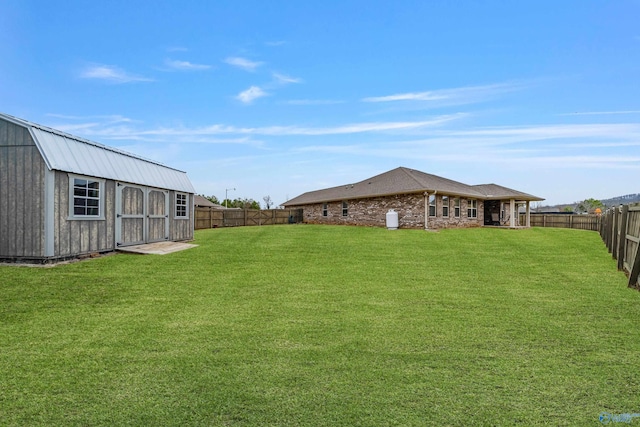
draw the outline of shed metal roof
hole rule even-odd
[[[386,196],[400,194],[421,193],[426,191],[455,196],[483,199],[506,199],[515,198],[519,200],[539,201],[544,199],[494,184],[488,184],[472,186],[445,178],[408,168],[400,167],[359,182],[305,193],[284,203],[283,206],[296,206],[334,201]]]
[[[34,123],[5,114],[0,113],[0,118],[27,128],[30,132],[49,170],[56,170],[101,178],[116,180],[136,184],[191,193],[196,192],[185,172],[133,154]]]

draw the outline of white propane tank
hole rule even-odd
[[[389,230],[397,230],[399,225],[398,218],[398,213],[393,210],[394,209],[390,209],[386,214],[386,225]]]

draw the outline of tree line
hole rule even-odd
[[[214,195],[209,196],[201,195],[203,197],[215,204],[217,204],[229,208],[252,209],[260,210],[261,208],[260,204],[253,199],[249,198],[244,198],[226,199],[220,200]],[[265,209],[270,209],[274,206],[270,196],[263,196],[264,206]]]

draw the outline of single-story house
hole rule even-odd
[[[47,262],[112,251],[122,246],[164,241],[187,241],[193,239],[194,221],[194,189],[185,172],[161,164],[126,152],[8,115],[0,113],[0,232],[0,260],[24,262]]]
[[[485,226],[507,226],[514,227],[530,225],[530,202],[545,200],[539,197],[494,184],[470,185],[404,167],[400,167],[359,182],[305,193],[282,204],[288,208],[302,208],[304,221],[308,223],[380,226],[386,226],[386,213],[393,209],[398,214],[398,224],[400,228],[418,228],[431,229]],[[526,214],[525,224],[520,224],[518,213],[520,206],[524,206]]]
[[[225,209],[225,207],[219,204],[214,203],[212,202],[208,199],[201,195],[195,195],[194,199],[194,203],[195,207],[211,208],[216,209]]]

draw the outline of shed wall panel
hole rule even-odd
[[[113,234],[115,217],[114,209],[115,191],[115,182],[107,180],[104,185],[105,205],[104,219],[70,219],[69,194],[69,175],[64,172],[56,171],[55,188],[55,200],[54,204],[56,228],[54,237],[55,245],[55,257],[62,257],[73,256],[97,252],[103,252],[113,250],[115,245],[115,238]]]
[[[45,164],[27,129],[0,119],[0,201],[0,257],[39,257],[44,255],[44,218],[42,210],[44,195],[44,172]]]
[[[8,168],[9,162],[8,160],[10,147],[0,146],[0,200],[4,201],[0,205],[0,254],[7,255],[9,254],[9,238],[8,234],[10,229],[10,221],[8,204],[5,202],[8,198],[9,194],[9,188],[10,176]]]
[[[194,218],[195,213],[194,210],[194,195],[189,193],[187,205],[189,210],[188,218],[175,218],[176,208],[175,199],[176,197],[175,192],[171,191],[169,196],[170,198],[170,210],[169,214],[170,224],[170,240],[175,241],[180,241],[193,240]]]

